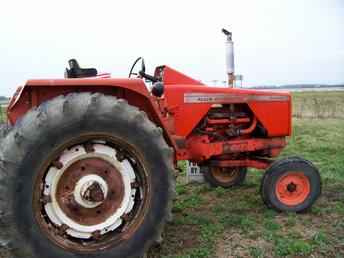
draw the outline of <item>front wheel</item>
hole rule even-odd
[[[293,157],[278,161],[272,164],[268,170],[266,171],[262,180],[261,191],[262,198],[267,206],[278,211],[295,212],[303,212],[310,208],[318,198],[321,192],[321,179],[317,168],[309,161],[296,157]]]
[[[123,100],[100,94],[81,93],[58,97],[25,114],[23,118],[2,141],[0,172],[0,240],[7,244],[14,258],[97,258],[114,258],[141,257],[150,246],[161,239],[160,235],[164,224],[171,216],[171,208],[174,189],[172,151],[165,142],[159,129],[150,121],[145,114]]]

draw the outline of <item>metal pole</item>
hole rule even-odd
[[[232,88],[234,87],[235,74],[234,73],[234,43],[232,40],[232,32],[230,32],[224,29],[222,29],[222,31],[226,36],[225,49],[226,47],[226,70],[228,78],[228,86]]]

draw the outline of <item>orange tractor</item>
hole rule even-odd
[[[113,258],[142,257],[147,249],[153,244],[160,241],[164,224],[172,219],[171,211],[175,194],[175,179],[178,160],[189,160],[200,166],[206,180],[213,186],[229,187],[244,182],[247,168],[266,169],[261,185],[261,196],[266,205],[279,211],[301,212],[309,208],[320,195],[321,183],[318,171],[310,162],[297,157],[274,161],[286,144],[286,137],[291,136],[291,95],[286,93],[239,89],[232,87],[234,78],[233,45],[230,33],[224,30],[227,38],[227,70],[230,87],[210,87],[167,66],[158,66],[153,75],[146,74],[143,58],[136,59],[128,78],[120,79],[98,74],[96,69],[82,69],[75,60],[70,60],[64,79],[50,79],[30,80],[16,91],[10,102],[7,112],[8,122],[6,128],[1,130],[0,171],[0,241],[15,258]],[[141,69],[135,73],[135,67],[141,60]]]

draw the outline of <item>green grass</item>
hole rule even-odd
[[[5,109],[4,107],[0,106],[0,123],[5,121],[6,120],[6,116]]]
[[[293,135],[289,140],[289,144],[282,154],[282,156],[301,155],[305,158],[313,161],[320,170],[324,179],[335,179],[344,180],[344,119],[294,119]]]
[[[283,151],[282,156],[298,155],[310,160],[319,168],[323,181],[323,189],[321,197],[309,212],[303,214],[285,213],[278,213],[265,207],[259,195],[259,188],[262,172],[251,170],[244,185],[227,190],[216,188],[210,188],[205,185],[184,183],[184,175],[179,178],[177,186],[177,198],[174,211],[175,218],[173,223],[167,225],[163,244],[150,250],[148,257],[153,258],[162,257],[166,258],[245,257],[344,257],[344,119],[294,119],[293,130],[293,135],[289,140],[289,146]]]

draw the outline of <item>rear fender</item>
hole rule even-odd
[[[153,98],[150,94],[142,80],[138,79],[58,79],[56,80],[29,80],[23,87],[19,87],[17,91],[12,98],[7,111],[8,118],[11,124],[13,125],[24,115],[31,109],[37,107],[42,103],[46,101],[54,98],[60,95],[65,95],[70,93],[87,92],[102,93],[106,95],[111,95],[126,100],[129,104],[137,107],[148,115],[149,119],[159,126],[164,129],[165,138],[169,144],[173,144],[173,143],[167,129],[162,121],[159,109]]]

